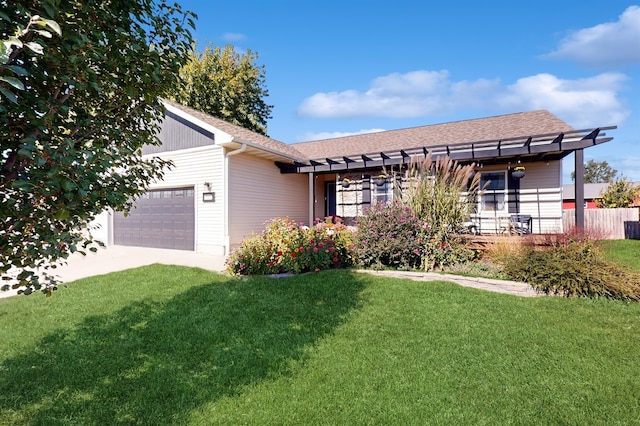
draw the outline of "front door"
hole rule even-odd
[[[325,217],[330,216],[336,216],[336,181],[325,181],[324,189],[325,193]]]

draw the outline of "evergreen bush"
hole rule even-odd
[[[621,266],[604,258],[603,253],[593,240],[584,235],[576,237],[563,234],[552,238],[546,246],[541,247],[526,243],[510,257],[503,258],[504,272],[514,279],[528,283],[537,290],[547,294],[560,295],[570,297],[600,297],[625,300],[640,301],[640,274],[624,270]]]

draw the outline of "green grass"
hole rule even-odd
[[[636,270],[640,270],[640,240],[600,240],[598,243],[605,251],[608,258]]]
[[[39,295],[0,299],[0,425],[83,425],[128,424],[171,425],[249,424],[256,425],[310,425],[539,424],[606,425],[640,423],[640,305],[613,301],[554,298],[522,298],[480,291],[444,282],[418,282],[335,271],[277,280],[257,277],[238,279],[191,268],[156,265],[79,281],[45,299]]]

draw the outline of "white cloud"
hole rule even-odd
[[[423,71],[402,74],[396,73],[375,79],[367,92],[348,90],[340,92],[317,93],[303,101],[298,110],[299,114],[306,116],[331,118],[362,117],[381,117],[404,118],[444,114],[479,108],[500,113],[545,109],[557,115],[575,128],[622,124],[630,114],[618,97],[628,76],[620,73],[604,73],[588,78],[571,80],[559,78],[550,74],[539,74],[518,79],[515,83],[505,86],[498,80],[479,79],[474,81],[452,81],[447,71]]]
[[[620,162],[621,166],[619,170],[623,172],[618,174],[624,175],[629,180],[633,182],[640,182],[640,156],[628,156]]]
[[[354,90],[347,90],[340,92],[317,93],[304,100],[298,109],[298,113],[303,116],[326,117],[386,117],[403,118],[442,114],[456,110],[462,102],[466,106],[475,99],[464,99],[470,92],[476,98],[483,94],[491,93],[491,89],[498,83],[483,79],[472,82],[460,82],[454,83],[450,80],[448,71],[434,71],[420,70],[404,74],[396,73],[374,79],[369,90],[362,92]]]
[[[331,132],[320,132],[316,133],[310,132],[305,133],[298,141],[312,141],[343,137],[364,134],[380,132],[385,131],[385,129],[374,128],[372,129],[364,129],[359,131],[353,132],[337,132],[339,131]]]
[[[237,33],[232,33],[228,32],[223,34],[222,34],[221,38],[225,41],[230,43],[240,41],[246,40],[247,38],[245,34]]]
[[[575,128],[583,128],[607,125],[619,125],[628,118],[630,111],[625,108],[617,97],[623,83],[627,78],[624,74],[616,73],[604,73],[594,77],[574,80],[564,80],[550,74],[540,74],[519,79],[513,84],[507,87],[505,91],[495,97],[496,104],[503,108],[511,110],[527,110],[546,109],[558,116]]]
[[[640,6],[630,6],[623,13],[616,22],[605,23],[573,32],[561,41],[557,49],[542,57],[552,59],[571,60],[582,64],[600,66],[607,65],[640,64]]]
[[[373,97],[382,97],[407,96],[419,94],[430,95],[436,94],[442,90],[443,86],[448,85],[449,72],[444,70],[438,71],[421,71],[408,72],[407,74],[395,73],[374,79],[372,83],[371,88],[366,94]]]

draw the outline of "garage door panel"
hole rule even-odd
[[[195,250],[195,223],[194,192],[193,188],[178,188],[176,189],[168,189],[154,190],[144,195],[135,202],[136,208],[131,210],[128,218],[118,211],[114,216],[114,244],[121,245],[189,250]]]

